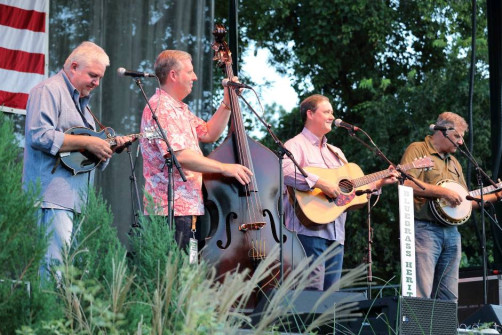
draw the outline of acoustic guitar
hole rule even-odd
[[[465,223],[470,218],[472,210],[472,201],[465,198],[469,196],[476,198],[479,198],[482,189],[484,195],[502,189],[502,182],[499,181],[496,185],[496,187],[492,185],[479,189],[468,192],[462,185],[455,181],[451,180],[442,180],[436,185],[447,188],[456,192],[461,196],[462,202],[457,207],[451,207],[447,201],[443,198],[439,198],[429,201],[429,206],[435,218],[442,224],[452,226],[459,226]]]
[[[86,150],[75,151],[63,152],[59,154],[62,165],[75,175],[81,173],[89,172],[96,168],[102,161],[92,153]],[[84,127],[73,127],[64,132],[67,134],[85,136],[91,136],[98,137],[108,142],[112,148],[117,144],[115,140],[116,137],[115,132],[112,128],[108,127],[98,132],[92,130]],[[143,138],[152,139],[161,138],[157,131],[149,129],[146,129],[143,133],[126,135],[135,138]]]
[[[318,175],[321,178],[331,180],[336,182],[341,190],[341,194],[335,198],[328,197],[318,188],[308,191],[302,191],[289,187],[290,195],[294,194],[293,199],[297,201],[297,214],[301,222],[306,226],[311,226],[317,224],[326,224],[333,221],[344,212],[349,209],[353,209],[367,203],[367,194],[356,195],[356,191],[365,189],[364,186],[383,178],[389,177],[391,173],[387,170],[381,171],[367,175],[365,175],[359,166],[353,163],[349,163],[335,169],[312,167],[305,167],[305,171]],[[404,165],[400,165],[399,168],[404,171],[412,169],[418,169],[429,168],[433,166],[433,160],[429,157],[423,157]]]

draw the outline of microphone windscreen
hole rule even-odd
[[[122,67],[121,67],[117,69],[117,72],[119,76],[124,76],[124,75],[126,71],[126,69]]]

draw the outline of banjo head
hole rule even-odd
[[[466,222],[470,217],[472,209],[471,201],[466,200],[466,196],[470,194],[468,192],[464,187],[458,183],[454,181],[449,180],[445,180],[437,184],[438,186],[445,187],[458,193],[463,199],[460,205],[455,207],[451,207],[446,200],[442,199],[438,199],[432,202],[435,204],[431,207],[432,211],[439,220],[443,223],[450,225],[460,225]]]

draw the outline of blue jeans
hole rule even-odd
[[[415,220],[416,259],[417,289],[417,297],[457,301],[458,295],[459,268],[461,256],[461,237],[456,226],[444,226],[430,222]]]
[[[73,230],[73,211],[48,208],[41,208],[39,211],[38,224],[46,226],[47,230],[47,235],[49,238],[48,249],[43,263],[40,269],[40,276],[44,279],[48,278],[48,266],[55,263],[61,264],[63,259],[62,256],[62,251],[64,244],[68,247],[70,246],[72,230]]]
[[[320,266],[315,269],[312,278],[319,278],[320,280],[314,280],[309,288],[321,291],[326,290],[335,283],[340,280],[342,272],[344,249],[343,245],[339,244],[334,250],[335,256],[325,259]],[[318,237],[315,237],[298,234],[298,237],[303,246],[308,257],[313,256],[313,261],[319,258],[322,253],[331,245],[338,242]]]

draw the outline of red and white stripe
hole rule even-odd
[[[24,114],[29,91],[48,76],[48,38],[49,0],[0,0],[0,111]]]

